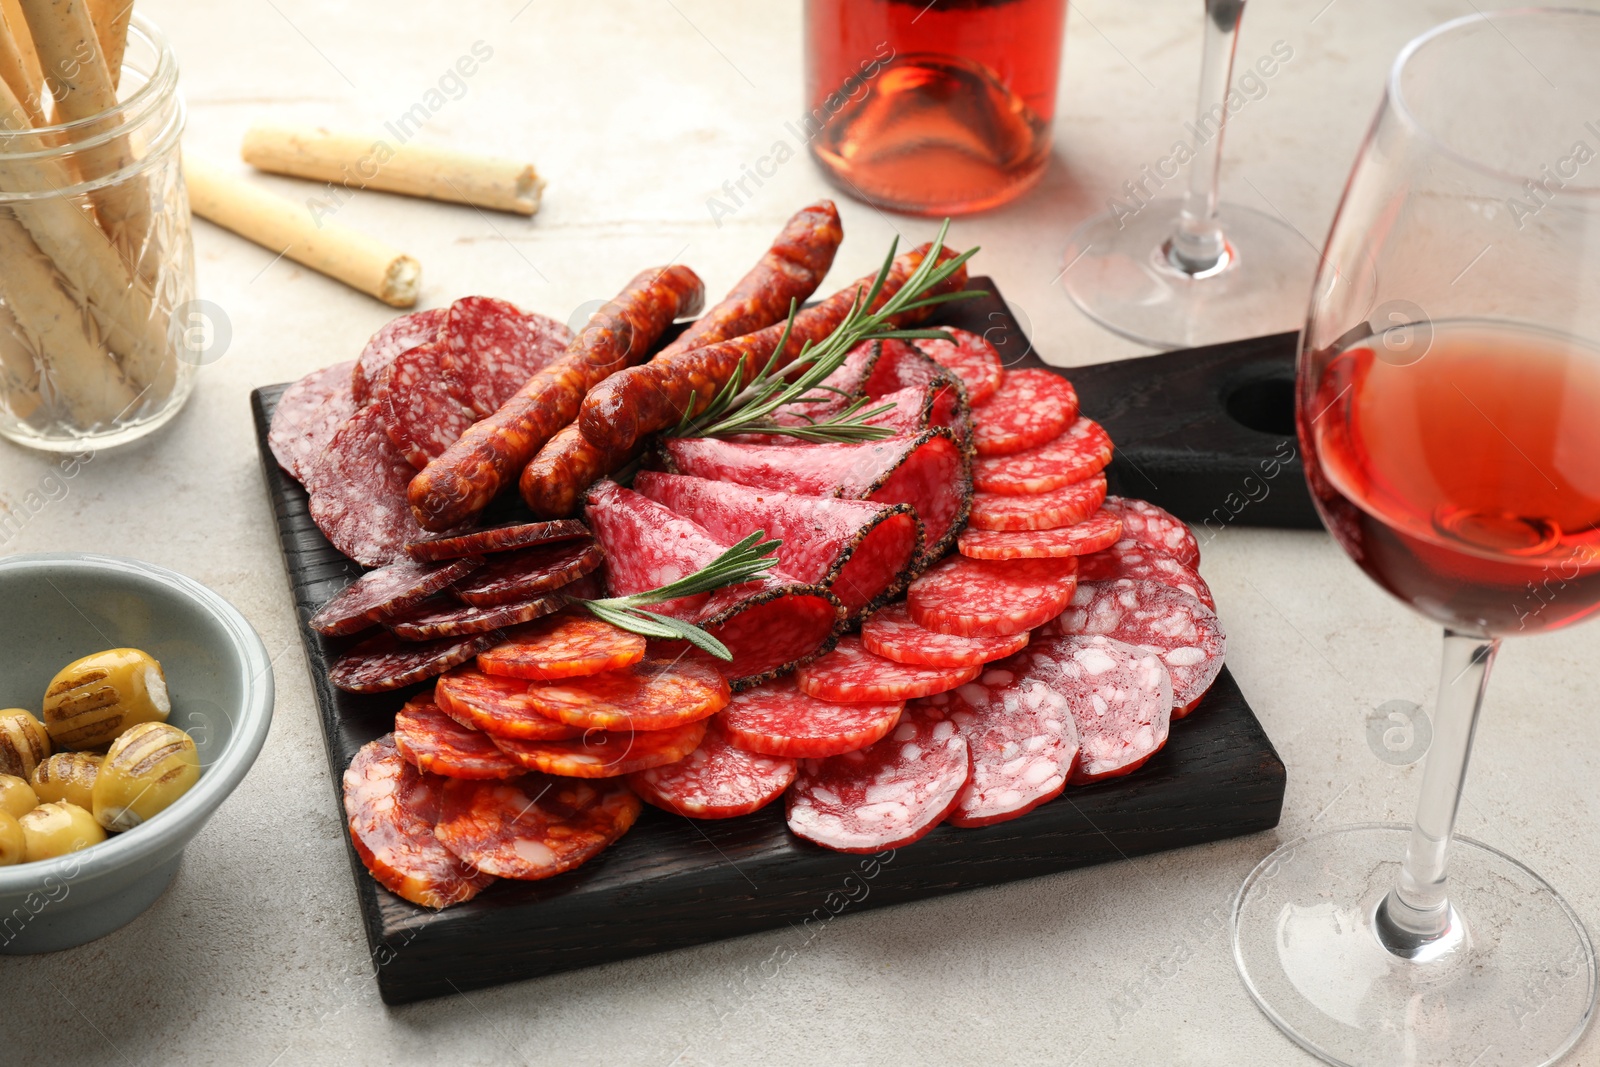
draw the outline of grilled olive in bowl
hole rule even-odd
[[[38,805],[39,799],[28,781],[18,776],[9,774],[0,774],[0,809],[15,817],[19,817]]]
[[[97,755],[83,752],[62,752],[49,757],[35,768],[31,781],[33,790],[40,803],[66,801],[86,809],[92,809],[92,792],[103,758]]]
[[[172,709],[165,678],[159,663],[149,653],[133,648],[116,648],[88,655],[69,664],[54,676],[43,697],[43,720],[55,747],[65,749],[88,749],[107,745],[129,728],[142,722],[165,722]]]
[[[113,742],[98,770],[93,786],[92,807],[95,818],[105,829],[115,832],[130,830],[166,809],[193,786],[200,776],[200,766],[195,743],[185,732],[165,723],[148,722],[132,727]]]
[[[50,738],[44,725],[27,710],[18,708],[0,711],[0,773],[29,779],[37,765],[51,754]]]

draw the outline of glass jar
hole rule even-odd
[[[807,0],[805,7],[807,115],[801,120],[811,153],[833,183],[845,193],[889,209],[936,216],[971,213],[1007,202],[1036,184],[1048,163],[1067,0]]]
[[[197,358],[184,344],[195,285],[189,210],[180,169],[180,138],[185,119],[174,52],[155,25],[136,15],[131,22],[116,106],[100,115],[61,125],[17,129],[17,120],[0,121],[0,436],[37,449],[73,452],[132,441],[169,421],[192,390]]]

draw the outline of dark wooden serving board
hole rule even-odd
[[[636,826],[618,843],[576,871],[537,883],[499,882],[473,901],[435,913],[388,894],[367,874],[352,847],[348,853],[382,998],[396,1004],[683,947],[786,925],[804,927],[846,913],[1265,830],[1278,824],[1285,787],[1285,767],[1226,669],[1198,709],[1174,728],[1166,748],[1131,776],[1075,789],[1015,821],[972,831],[942,825],[916,844],[877,857],[832,853],[789,835],[780,804],[735,820],[691,821],[647,806]],[[266,440],[270,417],[284,385],[261,388],[251,395],[259,446],[326,742],[337,810],[342,814],[341,774],[361,745],[392,729],[393,715],[411,691],[366,697],[337,690],[326,680],[329,663],[352,639],[325,640],[306,624],[312,613],[361,571],[326,542],[309,517],[306,493],[272,459]],[[1012,344],[1020,332],[997,294],[943,321],[985,331],[1000,344]],[[1098,367],[1071,371],[1090,415],[1101,415],[1100,383],[1084,387]],[[1138,448],[1137,441],[1115,436],[1119,449]]]

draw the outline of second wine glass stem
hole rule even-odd
[[[1194,128],[1202,135],[1191,168],[1178,226],[1168,243],[1167,254],[1172,264],[1188,274],[1202,274],[1220,267],[1228,248],[1217,218],[1217,187],[1233,62],[1245,0],[1207,0],[1201,75]]]
[[[1398,955],[1415,958],[1451,933],[1459,921],[1449,906],[1446,876],[1450,846],[1480,708],[1499,640],[1446,629],[1441,679],[1434,717],[1432,742],[1426,759],[1416,817],[1396,884],[1379,907],[1378,932],[1387,947]]]

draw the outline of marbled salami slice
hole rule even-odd
[[[582,730],[559,723],[538,712],[528,697],[528,685],[524,681],[485,674],[472,665],[464,663],[441,676],[435,686],[434,699],[439,709],[463,726],[495,736],[531,740],[561,740],[581,736]]]
[[[474,779],[504,779],[522,775],[523,768],[494,745],[487,734],[464,726],[443,712],[430,697],[419,697],[408,702],[395,716],[394,741],[401,755],[422,771],[453,778]]]
[[[1169,730],[1172,695],[1171,679],[1156,654],[1102,635],[1037,639],[1029,650],[1036,670],[1052,689],[1066,698],[1076,724],[1079,743],[1078,764],[1069,782],[1075,785],[1127,774],[1138,768],[1165,745]]]
[[[445,786],[435,833],[440,842],[473,868],[496,876],[522,880],[540,880],[574,869],[601,852],[630,829],[642,809],[641,801],[621,782],[592,783],[533,774],[507,781],[483,782],[453,780]]]
[[[473,657],[499,640],[498,634],[485,634],[420,643],[403,642],[385,630],[361,642],[337,659],[329,672],[329,681],[337,687],[351,692],[372,693],[391,691],[435,677]]]
[[[1123,578],[1152,580],[1172,587],[1197,598],[1211,610],[1216,611],[1215,602],[1207,584],[1197,572],[1168,555],[1140,541],[1124,539],[1101,551],[1078,557],[1079,581],[1110,581]]]
[[[1023,531],[995,531],[968,529],[963,531],[958,540],[958,549],[961,555],[975,559],[1001,561],[1035,559],[1055,559],[1077,557],[1104,550],[1120,539],[1122,532],[1121,518],[1103,508],[1076,525],[1045,530]]]
[[[628,775],[628,785],[644,800],[667,811],[694,818],[711,819],[731,818],[757,811],[781,796],[795,778],[797,768],[794,759],[754,754],[732,746],[713,719],[700,745],[682,760]]]
[[[974,667],[1012,655],[1028,644],[1029,632],[993,637],[965,637],[932,631],[914,622],[902,601],[880,608],[861,623],[860,636],[863,647],[868,651],[900,663],[943,668],[961,668]]]
[[[464,606],[442,597],[431,599],[385,619],[384,624],[395,635],[407,641],[422,641],[492,632],[527,623],[559,611],[568,604],[567,596],[560,592],[488,607]]]
[[[280,396],[272,416],[268,438],[269,446],[280,466],[297,479],[304,480],[303,473],[330,442],[340,426],[355,412],[356,406],[350,387],[350,378],[354,365],[351,360],[324,369],[311,372],[287,388]]]
[[[344,804],[352,844],[369,872],[386,889],[411,903],[437,909],[471,899],[495,880],[492,875],[468,867],[438,841],[433,830],[439,811],[444,780],[420,773],[400,754],[390,733],[361,747],[342,777]]]
[[[930,630],[965,637],[997,637],[1026,632],[1059,615],[1072,598],[1077,583],[1074,559],[1028,559],[1001,561],[978,560],[959,555],[946,558],[911,584],[906,598],[910,619]]]
[[[953,808],[970,772],[967,743],[952,722],[931,716],[917,706],[909,704],[898,725],[885,737],[867,749],[819,760],[804,760],[787,796],[787,823],[795,835],[836,851],[870,853],[911,844],[939,824]]]
[[[1042,493],[1081,481],[1103,470],[1112,460],[1113,446],[1110,437],[1099,424],[1085,417],[1079,417],[1058,437],[1041,445],[1008,455],[979,456],[973,463],[974,488],[987,492],[1017,494]]]
[[[406,351],[437,339],[447,310],[438,308],[409,313],[395,318],[377,331],[367,343],[353,366],[350,381],[353,398],[359,407],[372,399],[384,372],[397,356]]]
[[[944,555],[966,518],[971,494],[970,471],[952,431],[943,428],[912,436],[900,436],[864,443],[792,446],[721,441],[713,438],[669,439],[663,442],[669,466],[674,472],[765,489],[891,504],[906,503],[915,509],[924,526],[924,545],[919,565]]]
[[[495,742],[506,753],[529,769],[560,776],[583,778],[615,777],[680,760],[694,750],[704,738],[708,720],[701,719],[673,728],[657,731],[617,732],[586,730],[581,737],[569,740],[529,740],[495,737]]]
[[[492,415],[534,375],[564,353],[571,338],[570,330],[554,320],[524,312],[505,300],[475,295],[458,300],[448,309],[440,334],[441,365],[452,392],[481,418]]]
[[[1040,670],[1031,662],[1035,655],[1031,650],[988,667],[979,678],[951,692],[925,701],[931,711],[942,712],[959,730],[967,742],[972,764],[971,775],[948,819],[953,826],[980,827],[1014,819],[1061,794],[1076,764],[1079,744],[1076,726],[1066,697],[1052,689],[1046,680],[1059,670],[1050,662]]]
[[[420,470],[462,436],[481,417],[458,398],[444,375],[441,345],[429,342],[398,355],[385,371],[375,390],[375,406],[382,414],[383,426],[392,443],[414,468]]]
[[[604,560],[604,555],[594,541],[563,541],[497,555],[466,581],[457,584],[453,590],[462,601],[477,607],[489,607],[522,601],[561,589],[597,569]]]
[[[352,634],[409,609],[477,569],[481,561],[474,559],[457,560],[443,565],[423,564],[403,559],[364,574],[327,602],[308,620],[313,629],[327,636]]]
[[[847,703],[822,700],[803,693],[792,675],[776,679],[736,694],[719,719],[731,743],[747,751],[774,756],[825,757],[860,750],[876,742],[897,724],[905,702]]]
[[[1043,628],[1045,634],[1065,636],[1102,635],[1155,652],[1171,676],[1174,718],[1183,718],[1198,704],[1223,667],[1226,640],[1216,615],[1196,598],[1170,586],[1150,580],[1120,579],[1108,582],[1083,582],[1062,615]]]
[[[799,669],[795,676],[801,691],[815,699],[847,703],[881,703],[899,701],[945,692],[975,677],[982,667],[936,667],[899,663],[867,651],[857,636],[842,637],[834,650]]]
[[[1103,476],[1096,474],[1082,481],[1042,493],[1023,496],[975,492],[969,519],[969,529],[996,531],[1030,531],[1056,529],[1084,522],[1099,510],[1106,497],[1107,483]]]
[[[1121,518],[1124,537],[1142,542],[1171,556],[1190,568],[1198,568],[1200,560],[1199,547],[1191,529],[1187,524],[1162,508],[1143,500],[1114,496],[1108,496],[1104,508]]]
[[[388,439],[376,404],[355,412],[335,434],[329,444],[307,470],[305,481],[311,492],[309,508],[312,519],[334,548],[366,567],[381,567],[401,556],[405,545],[426,533],[414,519],[405,494],[415,471]]]
[[[1074,389],[1064,377],[1043,369],[1024,369],[1007,373],[1000,388],[987,402],[974,408],[974,445],[979,456],[1009,455],[1033,448],[1060,436],[1078,418],[1079,402]]]
[[[630,667],[643,659],[648,645],[645,638],[583,613],[574,612],[550,617],[506,633],[504,642],[477,656],[477,666],[488,674],[512,678],[542,681],[588,676]]]
[[[567,725],[614,732],[664,730],[709,717],[724,708],[732,697],[728,684],[721,674],[700,659],[688,656],[673,660],[648,657],[628,667],[579,678],[530,684],[527,697],[538,711]]]
[[[997,392],[1004,378],[1003,364],[996,349],[983,337],[964,330],[950,327],[938,327],[951,335],[952,340],[920,339],[910,342],[919,350],[956,376],[964,385],[968,401],[973,406],[981,405]]]
[[[787,575],[829,588],[843,603],[850,616],[903,590],[922,539],[921,525],[910,505],[892,505],[756,489],[728,482],[646,471],[635,477],[634,489],[696,523],[720,541],[735,543],[757,530],[782,542],[777,551],[779,566]]]
[[[516,550],[553,542],[588,538],[590,532],[580,521],[569,519],[543,522],[513,523],[476,530],[464,534],[430,535],[406,545],[406,553],[413,559],[425,562],[479,556]]]

